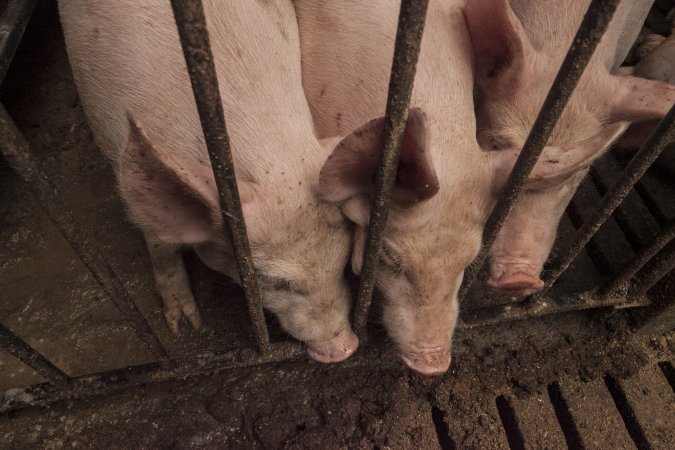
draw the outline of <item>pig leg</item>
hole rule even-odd
[[[169,328],[173,333],[178,333],[181,316],[185,316],[194,329],[199,329],[202,321],[198,307],[191,292],[188,277],[184,265],[179,245],[164,243],[146,234],[146,242],[151,257],[155,282],[163,302],[163,312]]]

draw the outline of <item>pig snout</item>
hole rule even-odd
[[[391,304],[383,310],[383,322],[389,334],[396,344],[399,358],[411,369],[423,375],[430,376],[440,375],[448,370],[451,358],[451,345],[453,332],[456,325],[458,312],[458,304],[455,293],[448,297],[432,299],[419,299],[415,302],[406,302],[398,304]],[[456,280],[458,287],[461,278]],[[419,305],[422,300],[426,305]]]
[[[356,350],[359,344],[359,338],[349,329],[341,332],[334,337],[327,340],[307,342],[307,352],[312,359],[322,363],[334,363],[343,361],[350,357]]]
[[[491,288],[500,294],[518,298],[525,297],[539,291],[544,287],[544,283],[539,277],[540,270],[529,264],[510,264],[504,265],[497,263],[491,268],[490,277],[486,282],[487,286]]]
[[[445,373],[449,368],[451,360],[451,356],[449,348],[436,347],[431,348],[400,352],[400,357],[407,366],[413,370],[423,375],[430,376],[435,376]]]

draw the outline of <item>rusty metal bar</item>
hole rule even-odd
[[[363,338],[375,283],[375,278],[383,236],[390,206],[390,193],[396,178],[400,148],[407,120],[409,107],[426,15],[428,0],[402,0],[399,16],[385,115],[385,123],[382,138],[380,162],[376,176],[374,193],[371,202],[371,212],[366,247],[354,315],[354,330]]]
[[[500,229],[514,205],[525,181],[534,167],[573,91],[607,27],[619,3],[619,0],[593,0],[590,5],[540,111],[516,162],[504,189],[487,222],[483,234],[483,249],[490,249]],[[483,251],[467,270],[464,283],[460,291],[460,299],[464,298],[475,279],[487,255],[487,251]]]
[[[648,271],[644,271],[637,276],[633,281],[633,285],[628,289],[628,298],[637,298],[642,295],[667,274],[675,268],[675,242],[671,240],[671,244],[666,247],[663,251],[654,258],[654,262],[649,265]]]
[[[25,342],[2,324],[0,324],[0,348],[4,349],[45,378],[56,385],[61,385],[68,384],[70,380],[68,376]]]
[[[458,328],[470,329],[482,326],[491,325],[507,321],[524,320],[558,313],[608,307],[632,308],[649,305],[643,299],[631,296],[632,300],[627,300],[623,297],[615,297],[607,298],[594,295],[590,293],[584,293],[571,295],[566,293],[549,291],[546,295],[535,297],[530,297],[518,303],[492,306],[464,311],[460,313],[461,322],[458,324]]]
[[[33,406],[40,406],[66,399],[86,398],[90,396],[104,394],[108,395],[125,388],[170,380],[182,380],[218,369],[231,369],[255,366],[300,358],[308,358],[301,344],[296,342],[272,343],[270,352],[266,355],[261,355],[254,347],[230,350],[222,353],[193,356],[175,361],[175,366],[171,368],[164,368],[155,363],[151,363],[71,378],[70,383],[65,387],[43,383],[29,386],[21,389],[12,389],[6,392],[0,391],[0,414],[12,410]],[[352,358],[345,364],[355,364],[356,358]],[[369,363],[369,359],[361,358],[362,363]]]
[[[111,267],[97,250],[90,244],[94,239],[67,208],[56,188],[39,168],[29,151],[29,146],[3,106],[0,104],[0,152],[24,181],[46,214],[57,227],[65,239],[121,313],[124,320],[128,321],[156,359],[168,365],[169,358],[165,348],[137,307],[130,295]]]
[[[609,295],[614,296],[623,293],[625,294],[634,275],[640,271],[644,265],[648,263],[651,259],[675,238],[675,220],[672,220],[660,234],[656,237],[631,260],[614,279],[600,290],[600,294]]]
[[[570,245],[563,247],[563,250],[554,261],[544,278],[546,289],[550,288],[578,254],[608,218],[663,150],[667,144],[675,139],[675,106],[673,106],[645,144],[634,156],[618,180],[602,199],[599,204],[579,229]]]
[[[5,76],[23,35],[26,27],[32,15],[37,0],[10,0],[2,11],[0,18],[0,84],[4,80]]]
[[[270,352],[270,343],[263,310],[261,293],[258,286],[240,200],[230,146],[212,53],[201,0],[171,0],[173,10],[184,54],[215,179],[219,194],[221,213],[231,239],[243,290],[246,298],[249,315],[253,326],[255,340],[260,351],[265,354]]]

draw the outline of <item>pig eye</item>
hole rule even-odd
[[[280,290],[291,290],[290,281],[280,278],[272,276],[264,275],[260,275],[260,280],[262,285],[269,289]]]
[[[277,291],[287,291],[305,295],[308,293],[304,290],[297,286],[289,280],[278,277],[261,274],[260,273],[259,277],[261,284],[264,289],[269,289]]]
[[[500,150],[512,147],[513,145],[508,139],[500,137],[493,137],[489,142],[492,150]]]

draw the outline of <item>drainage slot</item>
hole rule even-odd
[[[443,413],[437,406],[432,406],[432,419],[435,426],[436,432],[441,450],[457,450],[454,442],[450,436],[449,428],[443,419]]]
[[[595,237],[593,237],[587,244],[585,248],[595,267],[602,276],[607,276],[612,274],[609,268],[610,267],[610,263],[607,259],[600,246],[598,245]],[[568,206],[566,210],[566,213],[573,225],[577,230],[581,227],[584,221],[584,216],[579,208],[573,199]]]
[[[495,400],[498,412],[504,429],[506,434],[510,449],[515,450],[525,450],[524,439],[518,427],[514,409],[508,400],[503,395],[499,395]]]
[[[556,382],[548,386],[548,393],[552,404],[553,404],[555,413],[567,444],[568,448],[573,449],[579,449],[583,447],[580,435],[569,409],[569,408],[563,397],[559,386]]]
[[[630,436],[639,450],[650,450],[651,448],[642,430],[636,420],[634,412],[625,395],[618,383],[615,379],[607,375],[604,380],[607,387],[621,416],[623,421]]]
[[[662,208],[653,196],[650,194],[642,181],[638,181],[634,188],[651,214],[657,222],[661,227],[665,227],[668,222],[668,216],[664,212]]]
[[[659,366],[670,385],[672,390],[675,392],[675,369],[672,364],[668,361],[664,361],[657,364],[660,365]]]

